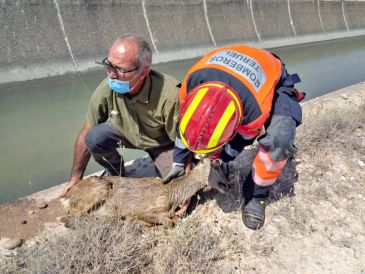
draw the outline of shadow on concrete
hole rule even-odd
[[[149,177],[157,177],[155,166],[152,160],[149,156],[139,158],[135,160],[129,164],[125,166],[126,177],[136,178]]]

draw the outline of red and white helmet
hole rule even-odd
[[[180,108],[180,114],[179,129],[181,138],[186,147],[193,152],[201,154],[205,154],[213,152],[224,145],[234,137],[243,118],[243,109],[241,101],[234,89],[227,84],[220,82],[206,82],[195,87],[188,95],[186,99]]]

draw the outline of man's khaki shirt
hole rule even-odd
[[[94,126],[105,122],[115,128],[134,146],[143,150],[152,148],[161,147],[172,144],[175,141],[176,131],[179,115],[179,88],[177,87],[178,81],[173,77],[151,70],[145,81],[140,93],[133,97],[111,91],[108,85],[108,78],[104,79],[95,90],[90,100],[88,110],[86,116],[87,121]]]

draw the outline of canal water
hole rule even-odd
[[[0,87],[0,203],[10,201],[22,196],[63,183],[69,179],[73,155],[73,148],[76,137],[83,124],[89,98],[99,81],[106,76],[104,71],[82,74],[83,81],[74,76],[68,76],[35,81]],[[298,89],[307,92],[307,100],[365,80],[365,37],[354,38],[316,43],[271,50],[282,58],[289,72],[298,72],[303,82],[297,85]],[[181,81],[188,69],[196,60],[187,60],[178,62],[154,65],[154,69],[173,75]],[[123,150],[122,153],[126,161],[145,155],[142,151]],[[102,169],[91,159],[86,175]]]

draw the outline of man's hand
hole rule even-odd
[[[168,174],[164,177],[162,178],[162,182],[165,183],[167,183],[173,179],[185,175],[185,169],[184,164],[174,163],[173,163],[172,167]]]
[[[61,194],[60,193],[59,198],[64,198],[69,191],[78,181],[76,180],[70,180],[70,181],[63,190]]]
[[[72,166],[71,177],[70,182],[66,186],[63,191],[58,198],[63,198],[74,185],[83,178],[83,175],[91,155],[85,144],[85,137],[91,128],[93,126],[89,123],[85,123],[78,136],[75,144],[73,164]]]

